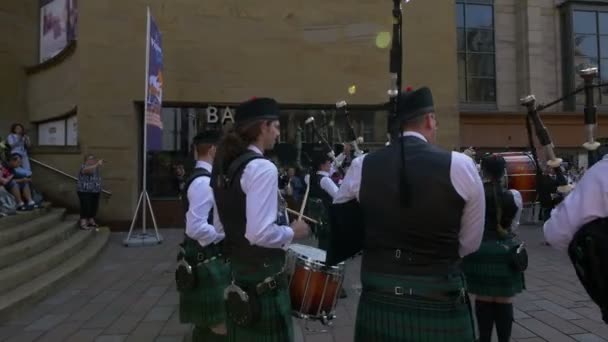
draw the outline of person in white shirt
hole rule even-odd
[[[362,292],[358,308],[355,331],[355,342],[440,341],[469,342],[474,340],[472,315],[466,294],[464,278],[458,266],[463,257],[479,249],[483,233],[485,206],[483,184],[472,159],[458,152],[450,152],[434,146],[437,124],[431,91],[425,87],[414,91],[401,93],[398,99],[398,118],[402,136],[385,148],[354,159],[334,200],[332,217],[353,217],[357,221],[363,221],[363,228],[354,226],[359,223],[351,221],[341,227],[338,219],[332,220],[332,236],[327,258],[335,250],[348,248],[340,245],[340,236],[360,235],[355,229],[364,231],[361,272]]]
[[[572,191],[565,197],[563,201],[552,210],[550,218],[545,222],[543,230],[546,241],[552,247],[562,251],[566,251],[576,232],[586,224],[597,219],[608,217],[608,154],[604,158],[588,169]]]
[[[229,283],[230,277],[229,265],[223,256],[222,242],[224,238],[224,233],[221,227],[213,224],[217,219],[217,214],[214,215],[214,198],[210,183],[213,162],[216,151],[216,145],[219,139],[219,133],[210,131],[197,134],[194,138],[192,146],[194,151],[196,165],[185,186],[186,195],[183,196],[186,222],[185,239],[181,246],[180,258],[190,266],[190,273],[185,264],[181,264],[176,277],[180,298],[180,322],[194,324],[192,342],[213,341],[226,341],[226,317],[223,292]],[[194,281],[188,281],[189,275],[195,277]]]
[[[310,187],[308,201],[306,208],[309,217],[316,218],[320,223],[315,226],[315,234],[318,239],[318,245],[320,249],[327,251],[330,225],[329,224],[329,210],[332,204],[334,198],[338,191],[338,187],[330,177],[329,172],[331,168],[332,159],[329,155],[330,151],[326,151],[323,147],[320,151],[315,151],[312,160],[312,173],[310,177],[308,186]]]
[[[279,107],[277,102],[270,98],[255,98],[241,104],[236,110],[234,130],[226,134],[220,143],[213,172],[212,182],[219,218],[226,234],[225,243],[227,255],[230,259],[233,282],[226,290],[228,322],[227,327],[230,341],[293,341],[293,331],[290,299],[285,269],[286,251],[294,238],[305,238],[309,233],[309,226],[299,219],[289,225],[284,201],[279,192],[278,183],[278,171],[275,165],[263,157],[263,152],[272,149],[279,135]]]

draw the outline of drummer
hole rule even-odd
[[[220,220],[224,227],[226,255],[230,258],[233,282],[226,290],[227,302],[227,328],[229,341],[294,341],[290,299],[285,268],[286,250],[294,238],[305,238],[309,232],[309,226],[303,221],[295,221],[288,225],[285,204],[279,193],[277,167],[263,156],[264,151],[272,149],[279,135],[279,104],[272,98],[255,98],[240,104],[236,111],[234,130],[226,134],[219,144],[212,176],[212,185]]]
[[[329,173],[332,166],[332,159],[329,155],[329,151],[322,149],[314,153],[312,163],[313,173],[310,178],[310,188],[307,206],[308,216],[312,217],[321,222],[313,228],[318,239],[318,247],[326,252],[329,244],[329,232],[331,228],[329,221],[329,210],[335,196],[339,189],[331,178]],[[348,293],[342,288],[340,294],[340,298],[346,298]]]

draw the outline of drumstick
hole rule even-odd
[[[301,218],[310,222],[314,224],[318,224],[319,222],[311,218],[304,215],[303,214]],[[288,208],[286,208],[286,211],[294,215],[298,215],[300,214],[296,211],[292,209]]]
[[[312,181],[312,177],[310,177],[308,184],[307,182],[307,187],[306,189],[304,198],[299,212],[298,220],[301,220],[303,216],[303,214],[306,204],[309,193],[310,187],[310,182]]]

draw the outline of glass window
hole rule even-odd
[[[470,0],[457,0],[456,5],[457,36],[459,91],[460,102],[473,103],[492,103],[496,101],[495,88],[495,58],[494,21],[492,1]],[[490,87],[485,90],[480,87]]]
[[[608,80],[608,7],[605,11],[573,10],[572,15],[572,24],[571,31],[573,44],[572,59],[572,78],[574,82],[568,86],[570,90],[574,90],[575,87],[582,86],[583,82],[577,72],[581,69],[590,65],[599,67],[599,78],[603,81]],[[596,93],[598,103],[608,103],[607,89],[600,89]],[[579,93],[576,97],[576,104],[584,104],[584,93]]]
[[[78,146],[78,135],[77,116],[73,115],[67,118],[44,122],[37,125],[37,142],[38,146]]]
[[[193,138],[198,132],[213,130],[227,130],[232,125],[236,104],[226,105],[202,105],[198,107],[166,107],[162,109],[161,119],[163,123],[163,147],[161,151],[149,151],[148,156],[148,190],[152,198],[176,198],[181,195],[181,187],[194,167],[193,152],[190,144]],[[305,124],[306,119],[313,116],[318,129],[327,140],[336,147],[336,153],[338,153],[338,144],[349,140],[350,130],[342,112],[336,112],[335,106],[329,105],[323,107],[332,109],[307,108],[297,105],[291,105],[298,108],[284,108],[281,112],[280,124],[281,135],[279,141],[271,155],[276,157],[280,166],[297,165],[296,134],[299,126],[302,132],[302,150],[300,164],[306,166],[314,144],[319,142],[319,138],[313,134],[312,126]],[[382,108],[361,109],[350,105],[349,114],[356,137],[364,137],[365,143],[384,142],[385,136],[374,136],[374,120],[377,113],[386,117],[386,113],[381,112]]]

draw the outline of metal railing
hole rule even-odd
[[[56,168],[45,163],[30,157],[29,160],[34,163],[47,169],[66,177],[71,179],[78,182],[78,178],[63,171]],[[102,189],[102,193],[108,196],[112,196],[112,192],[109,191],[105,189]]]

